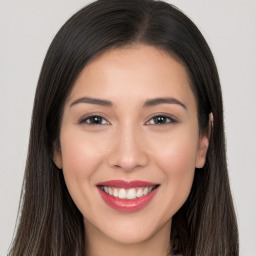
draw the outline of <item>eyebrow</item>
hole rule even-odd
[[[187,110],[187,108],[185,104],[178,100],[174,98],[169,97],[165,97],[163,98],[159,98],[151,99],[147,100],[144,104],[144,108],[145,107],[155,106],[161,104],[176,104],[181,106],[182,107],[186,110]]]
[[[186,111],[187,109],[187,108],[185,104],[184,104],[180,101],[174,98],[168,97],[159,97],[161,98],[157,98],[146,100],[146,101],[143,105],[143,107],[148,107],[155,106],[161,104],[175,104],[179,105],[185,109]],[[71,107],[75,105],[80,103],[84,103],[103,106],[109,107],[112,107],[113,105],[112,101],[95,98],[87,97],[83,97],[81,98],[80,98],[71,103],[70,106]]]
[[[109,107],[112,107],[113,105],[114,104],[110,101],[101,99],[86,97],[81,97],[83,98],[80,98],[71,103],[70,106],[71,107],[77,104],[81,103],[85,103],[97,105]]]

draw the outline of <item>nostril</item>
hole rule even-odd
[[[147,152],[144,146],[139,146],[133,142],[128,143],[125,138],[125,141],[119,141],[119,143],[114,145],[111,151],[109,152],[107,161],[108,161],[109,166],[116,169],[121,169],[125,170],[130,171],[136,168],[146,166],[148,162],[148,157]],[[130,139],[133,140],[135,139]]]

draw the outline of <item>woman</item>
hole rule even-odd
[[[217,69],[211,52],[201,33],[187,17],[174,7],[165,3],[148,0],[99,0],[80,10],[61,28],[51,44],[43,65],[36,93],[33,113],[29,149],[21,205],[21,214],[16,235],[10,255],[158,255],[238,255],[238,232],[229,185],[226,163],[223,122],[222,98]]]

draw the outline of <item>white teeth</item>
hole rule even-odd
[[[118,197],[119,193],[117,189],[115,188],[113,193],[114,197]]]
[[[146,195],[148,194],[148,188],[146,188],[148,187],[144,188],[143,194]]]
[[[116,188],[104,186],[102,186],[102,190],[106,193],[112,196],[117,197],[121,199],[127,199],[129,200],[137,198],[144,196],[148,194],[153,190],[155,186],[147,187],[142,187],[126,189],[122,188]]]
[[[127,199],[135,199],[136,197],[136,189],[134,188],[132,188],[128,190],[127,193]]]
[[[143,196],[143,192],[142,188],[139,188],[136,194],[137,197],[139,197]]]
[[[126,197],[126,190],[122,188],[122,189],[119,190],[119,196],[117,196],[121,199],[125,199]]]

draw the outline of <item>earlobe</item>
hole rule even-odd
[[[196,168],[203,168],[204,165],[206,160],[206,156],[209,144],[209,140],[207,136],[203,135],[203,137],[202,135],[200,139],[199,137],[199,142],[197,154],[196,163]]]
[[[56,166],[58,169],[62,169],[63,167],[62,155],[60,147],[58,147],[58,150],[56,146],[54,146],[53,161]]]
[[[208,127],[206,132],[200,136],[198,146],[198,148],[196,160],[196,168],[203,168],[205,164],[206,158],[207,153],[210,141],[211,133],[212,133],[213,123],[213,115],[211,112],[209,115],[209,120]]]

